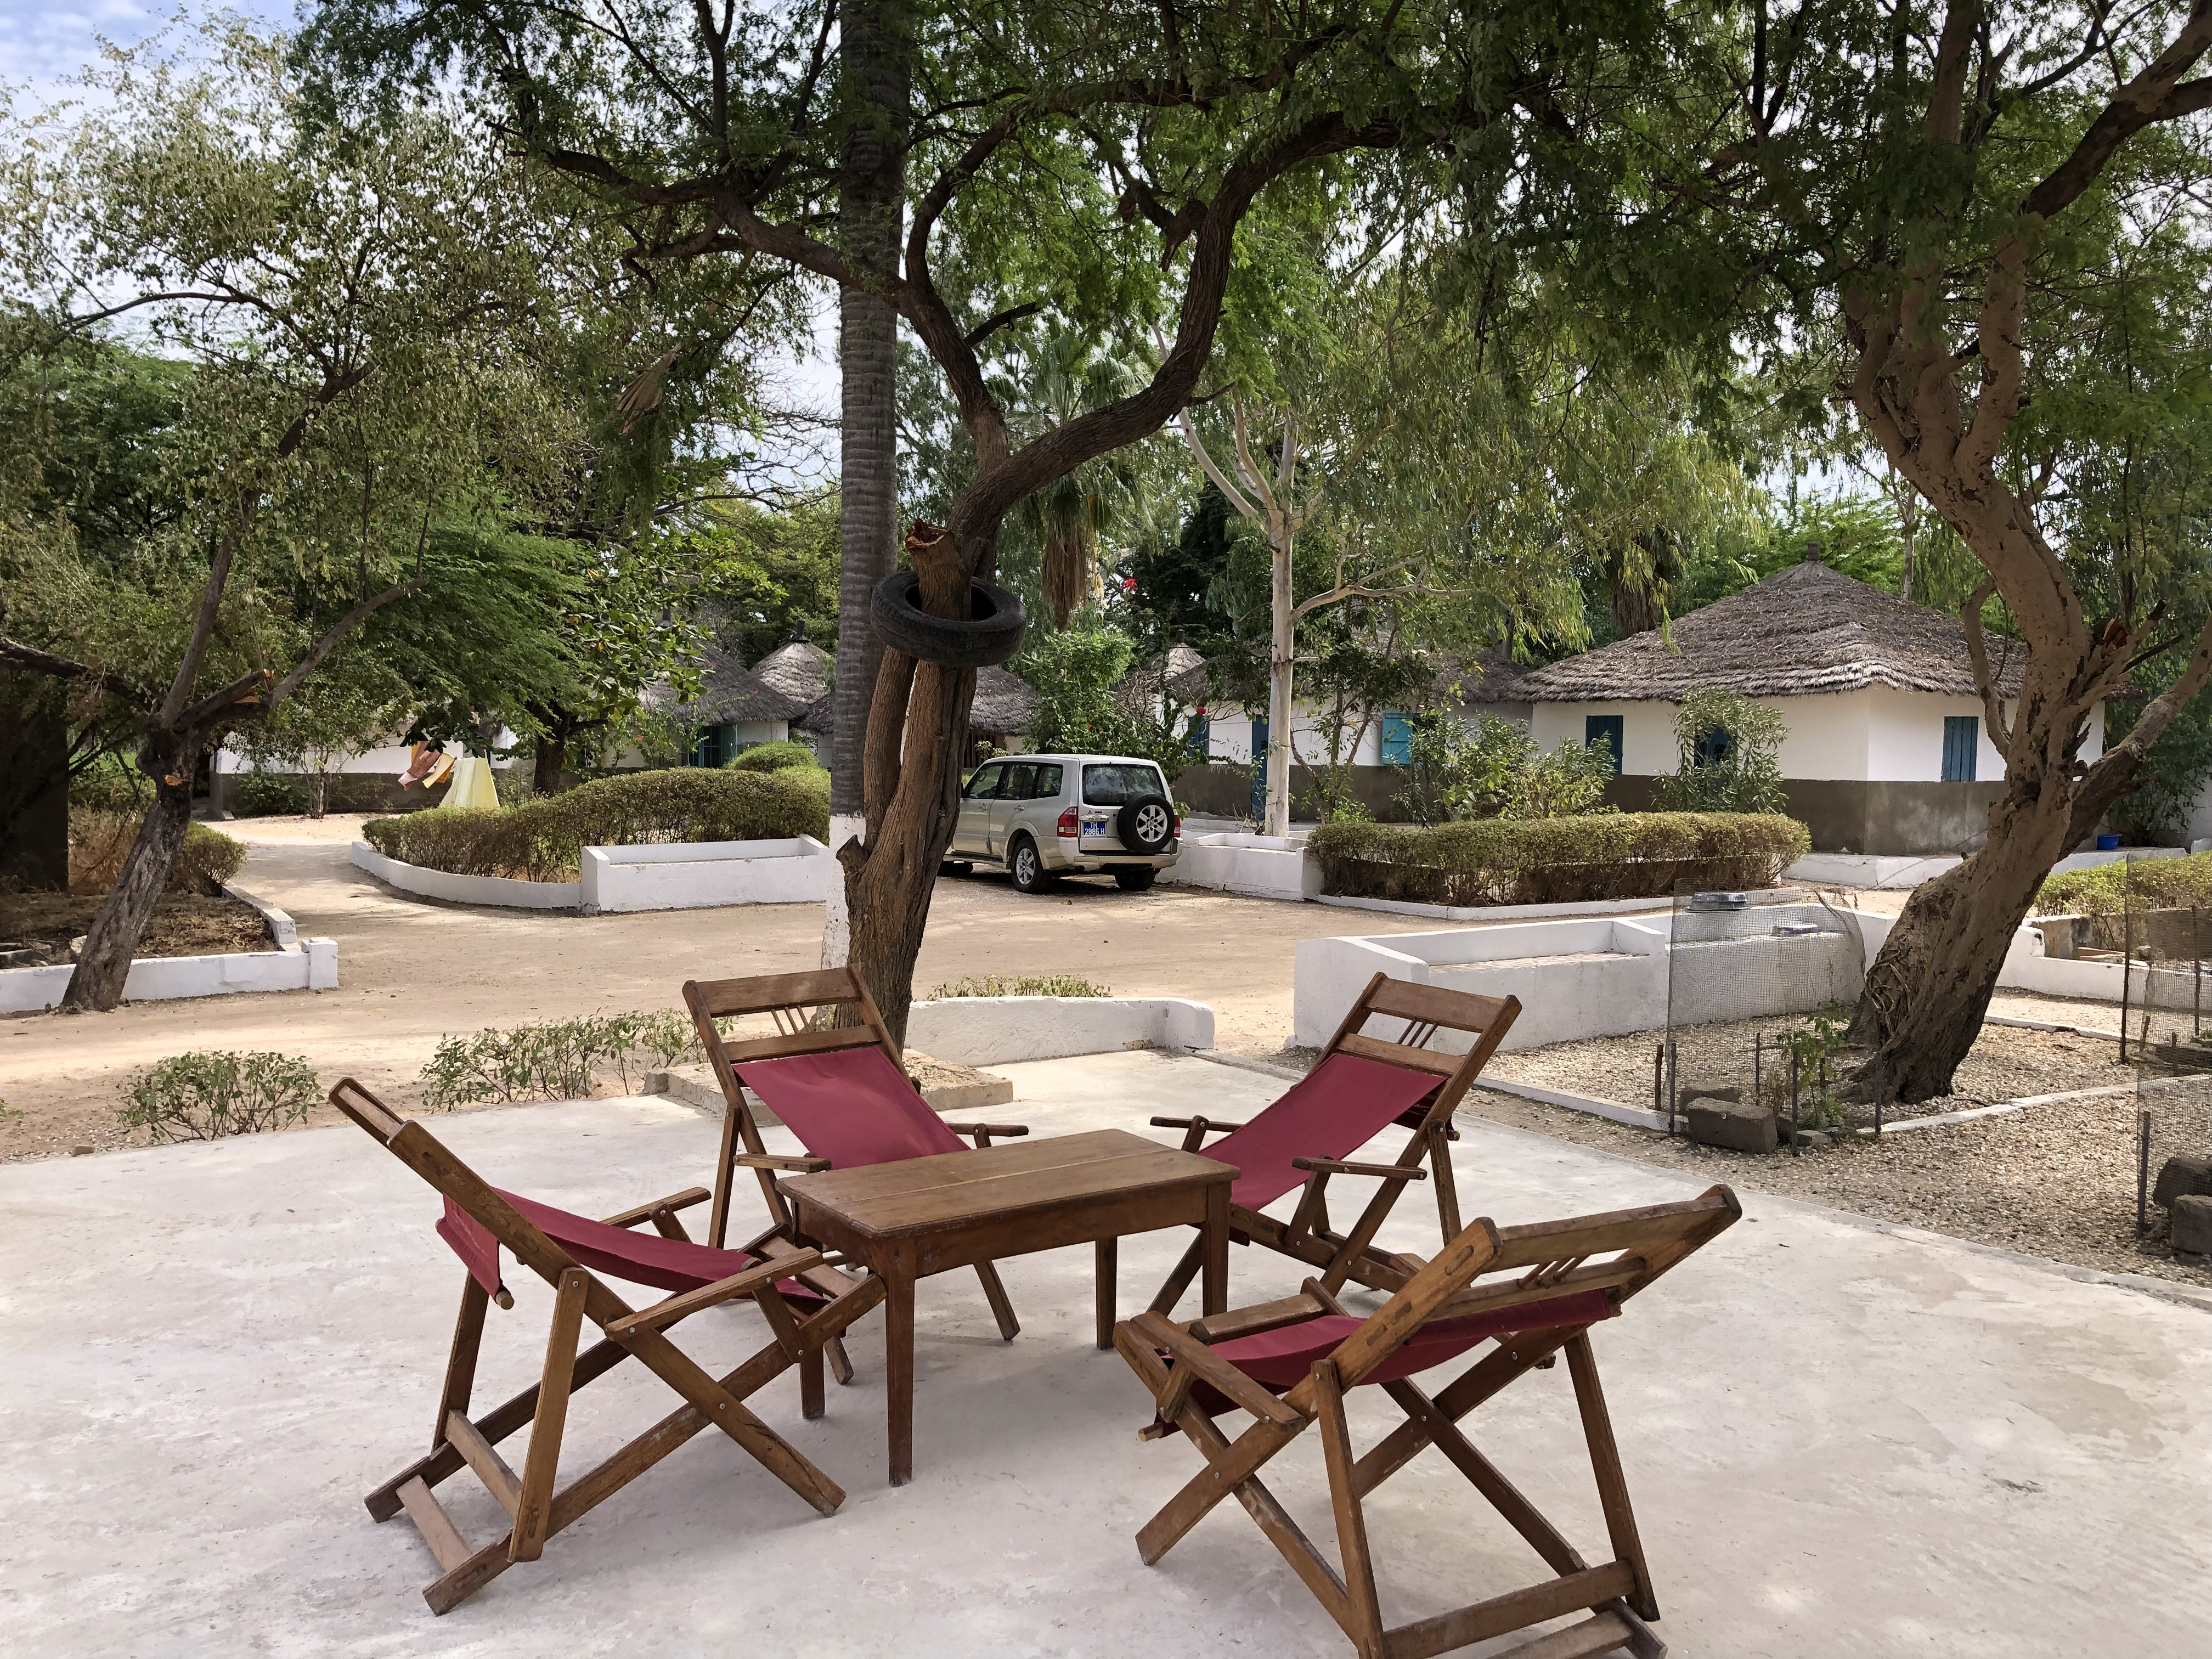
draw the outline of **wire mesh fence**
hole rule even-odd
[[[1747,1146],[1772,1146],[1771,1127],[1839,1128],[1844,1114],[1833,1097],[1842,1035],[1863,984],[1865,957],[1858,918],[1841,895],[1800,885],[1741,892],[1683,887],[1674,895],[1668,960],[1668,1024],[1653,1055],[1652,1104],[1675,1133],[1697,1102],[1709,1113],[1738,1106]]]

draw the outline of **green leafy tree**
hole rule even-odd
[[[1673,722],[1679,750],[1676,773],[1656,781],[1654,804],[1662,811],[1778,813],[1786,811],[1786,795],[1778,757],[1788,729],[1781,712],[1734,690],[1719,687],[1699,687],[1684,696]]]

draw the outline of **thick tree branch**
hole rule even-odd
[[[1994,577],[1985,575],[1962,605],[1960,615],[1977,691],[1984,706],[1992,743],[2007,763],[2008,769],[2014,766],[2013,732],[2003,714],[2002,698],[1990,667],[1986,641],[1981,619],[1982,607],[1997,591]]]
[[[87,680],[143,711],[148,696],[142,688],[118,675],[33,647],[0,635],[0,664],[27,672],[54,678]]]

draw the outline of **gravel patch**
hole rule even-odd
[[[2118,1064],[2117,1045],[2069,1033],[2050,1033],[1987,1024],[1956,1074],[1953,1094],[1885,1110],[1885,1121],[1969,1109],[2026,1097],[2060,1093],[2130,1081],[2133,1074]],[[1518,1050],[1495,1056],[1487,1069],[1490,1075],[1642,1108],[1665,1110],[1664,1094],[1654,1095],[1654,1058],[1667,1033],[1650,1032]],[[1754,1074],[1753,1037],[1763,1038],[1764,1059],[1757,1072],[1765,1096],[1786,1107],[1788,1061],[1779,1040],[1792,1023],[1765,1019],[1684,1028],[1675,1032],[1677,1078],[1685,1085],[1694,1080],[1736,1084],[1750,1099]],[[1870,1126],[1872,1112],[1853,1112]]]
[[[1890,1222],[2102,1271],[2142,1274],[2202,1287],[2212,1286],[2212,1258],[2175,1255],[2166,1245],[2165,1212],[2151,1208],[2151,1237],[2136,1237],[2138,1109],[2153,1113],[2151,1176],[2176,1152],[2212,1152],[2212,1079],[2174,1086],[2044,1105],[1959,1124],[1934,1126],[1882,1137],[1849,1136],[1826,1151],[1759,1155],[1721,1150],[1477,1086],[1460,1111],[1719,1182],[1816,1202]],[[2080,1064],[2090,1080],[2072,1086],[2133,1082],[2134,1073],[2112,1059],[2115,1046],[2071,1038],[2081,1052],[2016,1042],[2046,1035],[1985,1027],[1984,1038],[2004,1055],[1985,1075],[1996,1078],[2004,1066]],[[1601,1044],[1572,1044],[1498,1057],[1491,1066],[1504,1075],[1509,1064]],[[2070,1073],[2049,1069],[2036,1074],[2044,1085],[2017,1093],[2059,1093]],[[1649,1105],[1650,1048],[1641,1049],[1643,1093],[1609,1097]],[[1462,1175],[1462,1209],[1480,1213],[1480,1182]],[[1273,1059],[1304,1071],[1318,1057],[1313,1049],[1288,1049]]]

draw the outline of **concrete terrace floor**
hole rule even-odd
[[[971,1273],[926,1285],[919,1316],[916,1481],[885,1486],[881,1317],[864,1320],[850,1344],[860,1377],[806,1424],[789,1373],[750,1402],[848,1491],[841,1512],[821,1519],[723,1440],[703,1435],[453,1613],[434,1620],[419,1598],[433,1562],[404,1521],[374,1526],[359,1497],[425,1447],[459,1279],[427,1188],[352,1127],[0,1167],[1,1465],[12,1513],[0,1540],[0,1651],[65,1656],[798,1655],[1342,1655],[1349,1646],[1233,1502],[1150,1570],[1138,1563],[1133,1532],[1198,1466],[1181,1442],[1139,1443],[1146,1400],[1118,1356],[1092,1349],[1091,1252],[1078,1248],[1002,1263],[1024,1332],[1000,1344]],[[2212,1559],[2212,1318],[2207,1310],[2028,1261],[1746,1192],[1747,1219],[1639,1299],[1595,1338],[1673,1650],[1679,1656],[2063,1656],[2203,1652],[2204,1561]],[[595,1213],[698,1182],[715,1144],[710,1119],[663,1099],[627,1099],[478,1111],[434,1121],[441,1138],[496,1182]],[[1433,1450],[1383,1487],[1368,1509],[1392,1623],[1534,1580],[1542,1566]],[[1197,1060],[1138,1052],[1011,1066],[1018,1103],[994,1112],[1046,1134],[1121,1125],[1165,1109],[1242,1116],[1281,1085]],[[1688,1178],[1477,1120],[1455,1151],[1466,1205],[1504,1223],[1692,1195]],[[1534,1374],[1468,1424],[1474,1439],[1589,1552],[1604,1542],[1564,1367]],[[577,1396],[571,1457],[594,1458],[675,1403],[641,1368],[628,1365]],[[516,1312],[490,1316],[479,1406],[536,1378],[550,1295],[518,1273]],[[1270,1485],[1331,1548],[1318,1443],[1301,1443],[1270,1468]],[[765,1340],[757,1313],[731,1308],[681,1327],[684,1345],[724,1370]],[[1121,1306],[1139,1309],[1184,1239],[1163,1234],[1123,1243]],[[1302,1274],[1279,1257],[1232,1251],[1233,1301],[1288,1292]],[[1413,1188],[1383,1237],[1407,1249],[1435,1249],[1433,1201]],[[445,1486],[465,1534],[493,1536],[497,1510],[465,1474]],[[1358,1392],[1352,1422],[1363,1446],[1398,1419],[1376,1390]]]

